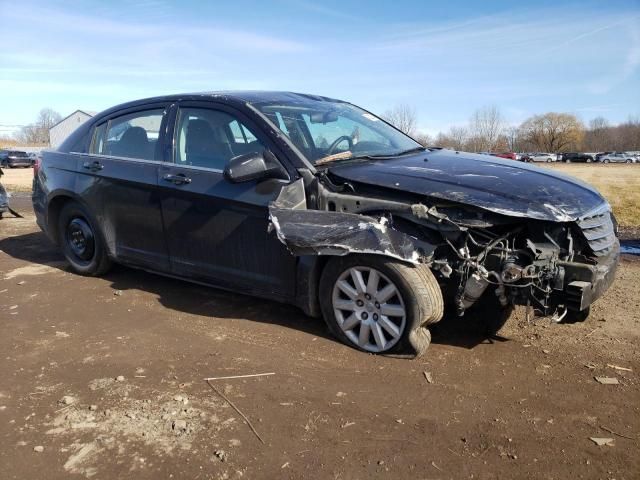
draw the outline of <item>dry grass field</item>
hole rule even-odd
[[[640,225],[640,164],[627,165],[623,164],[616,165],[592,164],[576,164],[552,163],[547,167],[556,170],[580,179],[594,186],[605,196],[612,206],[620,225],[627,227]],[[9,191],[31,191],[33,174],[31,169],[4,169],[5,176],[0,180]],[[537,164],[545,169],[548,164]]]
[[[640,164],[629,165],[621,164],[616,165],[608,164],[575,164],[553,163],[548,167],[580,179],[596,187],[610,203],[620,225],[627,227],[635,227],[640,225]]]

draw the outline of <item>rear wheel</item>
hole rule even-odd
[[[632,163],[632,160],[631,159],[628,159],[624,162],[628,164]]]
[[[551,158],[547,158],[546,162],[548,163],[552,162],[552,159]]]
[[[319,294],[323,315],[332,333],[344,343],[360,350],[372,353],[394,353],[418,355],[424,352],[429,345],[431,336],[426,327],[439,321],[442,317],[444,307],[441,290],[434,276],[426,266],[409,266],[385,257],[370,255],[354,255],[345,257],[336,257],[330,260],[322,275]]]
[[[67,260],[75,272],[83,275],[98,276],[108,271],[111,265],[103,239],[93,220],[84,207],[75,202],[69,202],[63,206],[59,216],[58,233],[58,241]]]
[[[610,161],[609,159],[605,159],[604,158],[603,163],[607,164],[611,162]]]

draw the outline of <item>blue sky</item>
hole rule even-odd
[[[640,0],[563,2],[469,1],[321,1],[302,0],[179,2],[152,0],[76,2],[52,0],[39,2],[0,0],[2,35],[0,42],[0,133],[6,133],[8,125],[24,125],[34,120],[40,108],[48,106],[65,115],[78,108],[97,111],[128,100],[167,93],[235,89],[268,89],[301,91],[346,99],[380,114],[398,103],[412,104],[418,113],[420,130],[431,133],[465,123],[474,110],[485,105],[497,105],[510,123],[517,124],[530,115],[550,111],[573,112],[586,121],[600,114],[615,123],[640,115]]]

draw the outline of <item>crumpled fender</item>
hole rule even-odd
[[[365,215],[321,210],[308,210],[304,198],[304,187],[301,179],[283,188],[279,196],[269,207],[271,226],[279,239],[295,256],[308,255],[330,255],[339,256],[355,253],[382,255],[415,264],[427,261],[433,252],[434,247],[393,228],[385,217],[380,219]]]

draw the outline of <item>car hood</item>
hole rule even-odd
[[[419,154],[388,159],[337,163],[328,167],[331,173],[347,181],[363,183],[426,196],[436,200],[444,200],[481,208],[503,215],[562,222],[573,221],[606,202],[594,188],[579,180],[552,170],[491,156],[444,150],[426,151]]]

